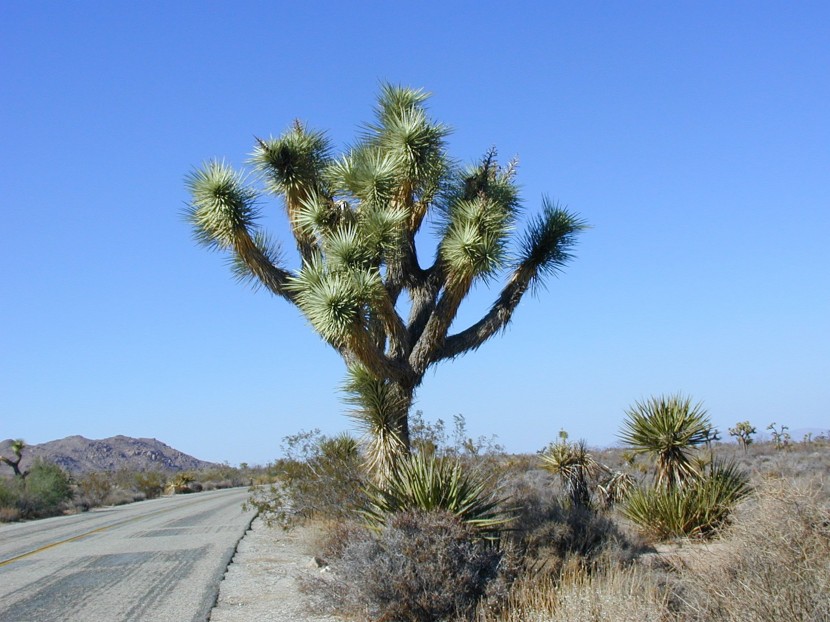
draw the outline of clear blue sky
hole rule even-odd
[[[576,211],[593,226],[582,236],[574,263],[536,299],[524,301],[507,333],[470,355],[427,374],[416,404],[428,420],[464,414],[473,435],[497,435],[510,451],[536,451],[562,428],[594,445],[613,444],[627,406],[648,396],[681,391],[704,403],[721,429],[748,418],[759,430],[774,420],[795,427],[830,428],[830,4],[823,2],[420,2],[5,2],[0,3],[0,261],[0,435],[38,443],[73,434],[101,438],[118,434],[153,437],[206,460],[264,463],[277,456],[281,437],[305,428],[333,433],[349,427],[339,393],[343,364],[288,304],[234,282],[222,257],[197,247],[183,218],[186,173],[214,156],[242,166],[256,136],[279,135],[295,117],[328,132],[338,146],[346,146],[370,114],[380,80],[429,89],[432,115],[454,127],[449,146],[454,157],[472,162],[494,144],[505,159],[518,154],[525,206],[532,213],[545,193]],[[477,290],[462,318],[476,320],[495,294]],[[279,204],[272,204],[268,220],[290,248]]]

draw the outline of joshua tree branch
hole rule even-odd
[[[295,294],[285,287],[290,276],[289,272],[273,264],[265,252],[257,246],[246,229],[238,232],[234,240],[234,249],[238,258],[243,262],[254,276],[271,292],[295,304]]]
[[[528,288],[533,275],[526,267],[518,267],[486,315],[477,322],[466,329],[454,335],[447,337],[442,347],[433,355],[433,361],[437,361],[454,358],[471,350],[475,350],[490,338],[508,325],[515,310]]]

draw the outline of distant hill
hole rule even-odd
[[[57,464],[72,474],[80,474],[99,471],[116,471],[123,469],[138,471],[181,471],[196,470],[218,466],[214,463],[203,461],[181,452],[155,439],[143,438],[134,438],[121,435],[105,439],[95,440],[76,435],[37,445],[27,445],[23,453],[22,468],[28,468],[36,457],[40,457]],[[13,440],[9,439],[0,442],[0,455],[13,457],[10,447]],[[8,469],[4,465],[0,465],[0,473]]]

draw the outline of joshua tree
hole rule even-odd
[[[516,162],[500,165],[492,149],[475,165],[460,171],[444,149],[448,128],[432,120],[425,110],[426,92],[384,84],[378,99],[375,121],[366,125],[356,144],[340,157],[333,157],[327,137],[297,121],[280,138],[256,139],[251,164],[266,193],[282,199],[301,261],[299,269],[289,270],[279,247],[258,226],[261,193],[244,174],[219,161],[209,161],[187,178],[192,199],[186,212],[199,242],[230,254],[237,277],[250,280],[298,307],[321,337],[342,355],[348,370],[347,388],[354,415],[369,434],[371,459],[376,472],[389,472],[398,456],[409,452],[408,412],[428,367],[474,350],[506,328],[524,294],[538,289],[568,263],[577,235],[586,225],[575,215],[545,198],[540,215],[531,218],[524,234],[514,238],[520,204],[515,178]],[[461,304],[476,283],[489,283],[503,274],[506,281],[489,309],[478,321],[449,334]],[[433,257],[428,260],[416,250],[416,236],[428,219],[438,238]]]
[[[711,437],[711,423],[701,404],[692,405],[691,400],[680,395],[653,397],[644,403],[637,402],[633,408],[629,409],[620,438],[636,453],[645,453],[653,455],[657,461],[657,484],[672,489],[699,474],[690,454],[691,449],[704,443]]]
[[[756,433],[756,429],[748,420],[746,421],[736,423],[735,427],[729,428],[729,434],[737,438],[738,442],[743,448],[746,453],[748,446],[753,442],[752,435]]]
[[[21,439],[13,440],[10,446],[11,450],[15,456],[14,460],[4,456],[0,456],[0,460],[12,468],[16,477],[24,479],[28,473],[28,472],[20,470],[19,466],[22,458],[22,454],[25,447],[25,442]]]
[[[778,428],[776,422],[772,422],[767,428],[771,433],[776,449],[783,449],[789,447],[791,436],[787,431],[789,426],[782,425]]]

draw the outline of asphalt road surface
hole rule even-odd
[[[180,622],[207,620],[218,593],[219,585],[237,544],[250,524],[254,513],[240,510],[248,490],[238,488],[164,498],[70,516],[0,526],[0,621],[5,622],[119,622],[123,621]]]

